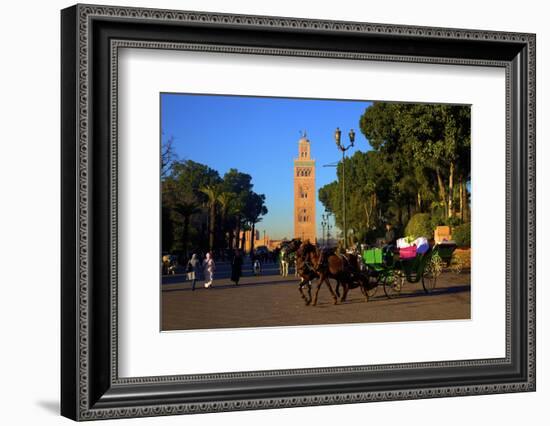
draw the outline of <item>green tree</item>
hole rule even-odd
[[[469,220],[468,184],[470,179],[470,108],[466,106],[421,104],[404,104],[377,102],[366,109],[359,121],[361,131],[369,142],[371,149],[364,152],[358,151],[346,159],[346,195],[347,224],[356,236],[369,235],[374,238],[382,231],[384,222],[390,222],[402,229],[416,213],[428,213],[434,216],[436,222],[446,223]],[[319,199],[327,210],[335,214],[336,224],[342,227],[342,189],[340,184],[342,177],[342,164],[340,161],[337,171],[337,180],[319,189]]]
[[[375,151],[363,152],[357,150],[354,155],[346,159],[346,191],[347,221],[348,227],[357,237],[362,238],[368,233],[375,234],[378,229],[382,228],[381,223],[387,219],[387,212],[392,199],[393,171],[384,160],[384,156],[380,153]],[[342,168],[340,164],[337,170],[338,180],[319,188],[319,199],[328,211],[334,214],[337,227],[342,228],[342,188],[340,183],[342,176]]]
[[[205,165],[189,160],[181,161],[173,160],[168,174],[161,179],[162,184],[163,251],[182,251],[186,253],[190,247],[202,250],[207,249],[212,251],[233,247],[235,232],[238,238],[241,228],[246,229],[253,228],[267,212],[264,195],[253,192],[252,177],[235,169],[230,169],[222,179],[217,171]]]
[[[183,219],[182,236],[182,241],[186,257],[187,257],[188,253],[189,229],[191,216],[199,212],[200,210],[196,204],[192,202],[183,202],[180,204],[176,205],[174,209],[176,213],[180,215]]]
[[[429,239],[433,237],[434,230],[431,221],[429,213],[418,213],[411,218],[408,223],[405,229],[405,235],[413,238],[424,237]]]
[[[251,232],[251,239],[250,252],[252,253],[254,249],[255,231],[255,225],[262,220],[262,216],[264,216],[268,213],[268,209],[265,205],[265,194],[258,194],[252,191],[251,191],[245,205],[244,216],[250,228]]]
[[[462,189],[462,209],[466,208],[465,195],[466,183],[469,179],[470,121],[470,108],[466,106],[436,104],[399,104],[375,103],[372,107],[368,108],[360,119],[361,130],[365,135],[374,149],[391,155],[397,174],[396,178],[398,202],[401,206],[408,205],[411,199],[410,188],[414,185],[416,194],[416,206],[421,210],[429,205],[422,200],[436,199],[443,208],[445,217],[449,218],[455,216],[455,184],[457,176]]]
[[[200,203],[205,203],[207,200],[207,196],[200,189],[208,186],[221,184],[222,180],[216,170],[212,169],[206,165],[189,160],[183,161],[175,161],[172,165],[170,177],[177,182],[178,186],[192,193]]]
[[[162,178],[161,185],[163,216],[163,250],[187,253],[190,246],[200,249],[206,249],[207,234],[206,225],[208,218],[208,211],[202,207],[207,203],[207,196],[199,189],[206,186],[219,184],[221,180],[218,172],[205,165],[188,160],[183,161],[173,160],[168,175]],[[166,234],[170,229],[172,233],[171,238],[167,238]],[[170,247],[167,242],[171,242]]]
[[[200,212],[199,205],[192,192],[181,186],[174,179],[168,178],[162,184],[162,206],[163,220],[162,224],[163,234],[163,251],[171,251],[173,249],[182,250],[187,256],[189,241],[189,229],[191,217]],[[170,231],[170,235],[166,234]]]
[[[208,185],[199,189],[200,191],[206,195],[207,199],[206,204],[209,210],[209,224],[208,228],[209,236],[209,250],[214,252],[216,241],[216,214],[217,208],[218,198],[220,194],[220,190],[219,186],[215,185]]]
[[[235,246],[239,248],[239,237],[243,228],[245,221],[243,213],[245,209],[248,198],[253,188],[252,181],[252,177],[248,174],[240,172],[236,169],[232,168],[223,176],[222,190],[228,192],[235,194],[231,207],[232,216],[230,221],[234,227],[235,240],[236,242]]]
[[[232,231],[231,226],[232,222],[228,218],[228,214],[235,212],[234,207],[237,196],[235,193],[231,192],[224,191],[219,193],[217,200],[220,206],[220,230],[224,248],[230,248],[232,241]],[[230,236],[226,241],[226,236],[229,232]]]
[[[417,104],[409,106],[410,112],[404,116],[403,133],[404,144],[411,146],[411,152],[414,162],[425,169],[425,173],[434,175],[437,183],[437,192],[440,204],[444,207],[444,214],[447,219],[455,216],[455,184],[458,176],[461,180],[469,179],[470,121],[470,111],[469,107],[453,105],[437,105]]]

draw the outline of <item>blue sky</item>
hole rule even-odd
[[[336,168],[322,166],[336,163],[341,157],[341,153],[336,147],[333,135],[336,127],[341,127],[343,142],[349,143],[347,132],[353,128],[356,133],[355,147],[348,150],[347,155],[352,154],[357,150],[365,151],[370,149],[367,140],[359,131],[359,117],[372,102],[329,100],[253,97],[181,94],[165,94],[161,95],[161,126],[163,142],[170,137],[174,137],[174,146],[179,160],[188,159],[205,164],[219,172],[221,177],[230,167],[251,174],[255,192],[265,194],[269,212],[256,228],[274,238],[293,237],[293,160],[298,154],[298,142],[302,130],[306,131],[311,144],[312,157],[316,160],[316,189],[336,179]],[[321,214],[325,211],[317,199],[317,236],[321,238]]]

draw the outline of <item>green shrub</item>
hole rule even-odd
[[[444,203],[438,202],[433,202],[431,206],[430,213],[431,223],[433,230],[437,226],[446,225],[446,211]]]
[[[433,239],[434,228],[433,230],[430,214],[426,213],[418,213],[411,217],[405,229],[405,236],[411,236],[415,238],[421,237],[425,237],[429,239]]]
[[[454,228],[460,225],[461,225],[462,222],[460,218],[455,216],[446,219],[445,224],[446,225],[451,226],[449,227]]]
[[[436,230],[434,229],[438,226],[446,225],[445,221],[442,216],[437,216],[432,214],[430,218],[430,225],[432,230]]]
[[[452,229],[452,237],[453,239],[459,247],[471,247],[471,227],[470,223],[466,223],[461,225],[457,226]]]
[[[432,229],[434,229],[438,226],[449,226],[452,228],[459,226],[462,222],[460,218],[455,216],[449,218],[444,215],[431,213],[431,225]]]

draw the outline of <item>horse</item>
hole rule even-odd
[[[323,283],[326,283],[333,297],[335,305],[338,302],[337,295],[330,285],[329,278],[335,279],[339,285],[343,286],[343,291],[340,302],[344,302],[350,289],[359,287],[364,295],[366,301],[368,301],[368,291],[375,287],[376,283],[371,281],[367,275],[361,273],[358,261],[357,256],[353,254],[341,255],[332,250],[320,250],[311,244],[305,243],[302,247],[301,253],[304,261],[312,265],[313,270],[318,274],[319,279],[313,299],[312,304],[316,305],[320,288]]]
[[[301,244],[301,239],[293,239],[292,241],[286,242],[281,245],[281,249],[279,254],[280,270],[280,274],[284,277],[288,276],[289,265],[296,259],[294,254]],[[295,272],[296,274],[296,267]]]
[[[308,249],[314,246],[308,243],[302,244],[296,253],[296,270],[300,276],[299,289],[302,300],[303,298],[307,307],[312,301],[311,290],[312,286],[311,282],[315,279],[320,278],[314,267],[308,259]],[[337,303],[337,299],[331,285],[327,282],[328,287],[335,298],[335,303]],[[304,294],[304,288],[307,287],[308,297]]]

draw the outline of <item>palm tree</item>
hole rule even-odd
[[[228,246],[225,240],[227,228],[227,216],[234,203],[236,196],[234,193],[228,192],[222,192],[218,195],[217,200],[220,206],[220,226],[221,230],[222,238],[224,242],[224,247],[227,248]]]
[[[245,252],[246,244],[246,236],[247,232],[251,229],[246,219],[247,218],[241,219],[239,235],[237,237],[237,246],[243,253]],[[239,238],[240,233],[241,234],[243,235]]]
[[[199,189],[208,197],[207,203],[206,204],[209,210],[209,250],[212,251],[214,250],[215,242],[216,215],[216,207],[220,191],[218,187],[214,185],[208,185]]]
[[[265,205],[265,195],[251,192],[247,204],[245,213],[245,217],[246,221],[250,224],[251,230],[250,252],[253,253],[254,248],[255,232],[255,224],[261,221],[261,216],[266,215],[268,211]]]
[[[186,258],[188,254],[187,251],[188,238],[189,234],[189,229],[190,217],[194,214],[198,213],[200,210],[196,204],[192,202],[180,202],[173,208],[177,213],[182,216],[183,220],[183,226],[182,245],[185,251]]]
[[[241,231],[244,230],[243,226],[245,225],[243,218],[244,207],[245,205],[242,197],[237,197],[232,204],[232,208],[231,210],[234,217],[234,228],[232,232],[234,241],[236,242],[234,246],[237,248],[240,248],[240,239]]]

